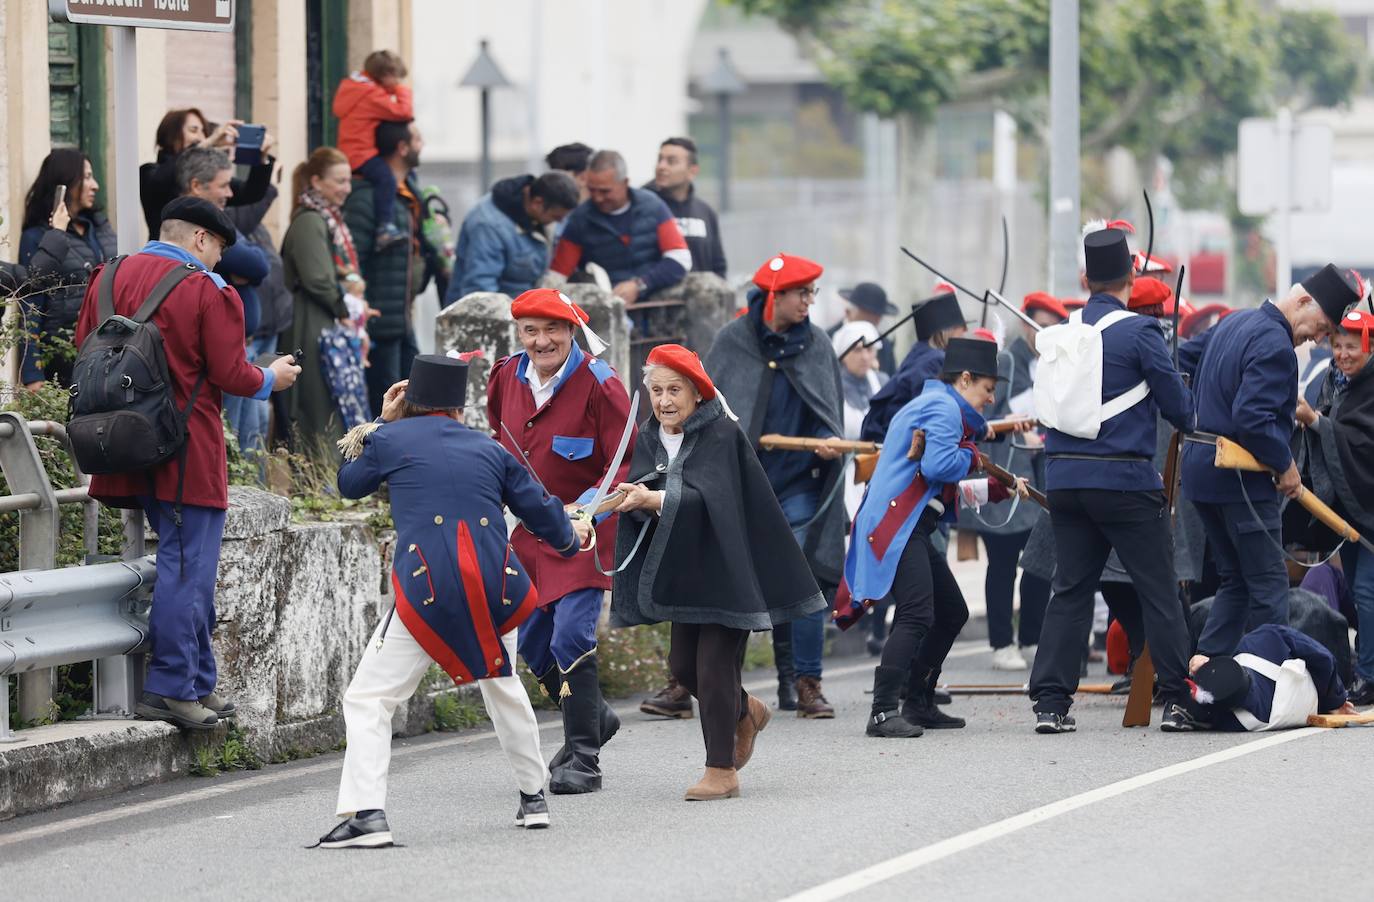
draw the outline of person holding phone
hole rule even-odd
[[[246,179],[232,178],[227,207],[256,203],[266,196],[276,159],[271,153],[274,142],[273,136],[261,125],[246,126],[241,120],[231,119],[213,126],[198,108],[171,110],[163,117],[156,131],[157,161],[140,166],[140,198],[150,235],[158,234],[162,207],[182,193],[178,188],[176,175],[177,161],[181,153],[190,147],[201,146],[223,150],[235,157],[241,129],[251,129],[249,136],[254,138],[261,129],[261,138],[258,144],[260,158],[256,164],[250,165]]]
[[[93,173],[90,160],[78,149],[60,149],[52,151],[44,160],[26,198],[18,262],[28,267],[30,288],[20,292],[25,324],[20,380],[28,389],[36,391],[52,378],[68,386],[75,356],[70,343],[91,270],[116,254],[116,236],[106,216],[99,209],[97,199],[100,186]]]

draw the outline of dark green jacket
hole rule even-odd
[[[374,340],[394,340],[404,337],[409,327],[412,301],[424,287],[424,261],[416,246],[418,225],[414,220],[411,205],[398,193],[395,204],[393,222],[405,234],[412,236],[412,240],[395,243],[381,252],[374,249],[377,226],[374,211],[374,189],[368,181],[355,177],[351,193],[344,206],[345,219],[353,239],[362,275],[367,284],[366,298],[371,306],[382,313],[368,322],[368,331]],[[406,179],[412,192],[418,198],[413,174]]]

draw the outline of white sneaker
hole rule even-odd
[[[1027,663],[1018,650],[1015,645],[1006,645],[993,651],[992,666],[993,670],[1014,671],[1027,669]]]
[[[1028,645],[1020,647],[1020,653],[1025,661],[1032,662],[1034,659],[1037,649],[1037,645]]]

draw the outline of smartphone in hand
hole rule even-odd
[[[266,135],[266,126],[258,124],[242,124],[237,127],[238,134],[235,147],[234,164],[239,165],[255,166],[263,162],[262,145]]]

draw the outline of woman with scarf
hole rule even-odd
[[[694,353],[671,343],[654,348],[648,357],[643,380],[651,402],[652,420],[639,433],[630,471],[631,481],[617,487],[623,497],[616,510],[623,514],[617,537],[617,560],[623,562],[614,577],[611,618],[613,628],[671,621],[670,669],[677,682],[697,698],[706,750],[706,775],[684,795],[688,802],[738,797],[738,771],[750,760],[756,736],[771,719],[768,705],[743,691],[741,673],[748,635],[824,609],[826,605],[751,444]]]
[[[1296,415],[1303,428],[1298,438],[1301,443],[1295,457],[1317,496],[1328,503],[1364,536],[1374,535],[1374,365],[1371,361],[1371,334],[1374,330],[1374,314],[1364,301],[1347,311],[1331,339],[1333,359],[1316,409],[1300,399]],[[1346,543],[1341,549],[1341,563],[1352,593],[1358,618],[1358,648],[1354,680],[1350,687],[1350,700],[1357,705],[1374,704],[1374,554],[1358,543]],[[1335,545],[1334,537],[1327,533],[1326,549]],[[1311,531],[1325,531],[1320,525],[1309,524]]]
[[[933,697],[943,662],[968,616],[968,607],[943,555],[933,548],[930,537],[942,519],[953,520],[962,482],[977,467],[980,456],[974,441],[987,436],[988,428],[981,411],[993,403],[999,377],[996,344],[979,339],[951,338],[947,346],[940,378],[927,380],[920,395],[903,406],[891,420],[867,494],[857,514],[846,559],[845,580],[835,598],[836,620],[851,625],[867,607],[891,593],[895,607],[894,622],[875,673],[873,703],[865,734],[875,737],[915,738],[925,729],[960,728],[966,721],[941,713]],[[999,483],[976,479],[968,491],[986,501],[1005,500],[1008,491]],[[1017,493],[1026,497],[1026,480],[1017,478]],[[906,700],[899,710],[898,699],[905,684]]]
[[[344,155],[333,147],[319,147],[294,171],[292,182],[294,202],[291,223],[283,240],[282,253],[285,280],[294,297],[292,324],[277,343],[280,348],[305,350],[305,361],[290,401],[291,425],[307,451],[330,449],[346,430],[370,419],[361,362],[366,359],[366,332],[360,326],[370,313],[363,298],[364,288],[353,243],[341,209],[351,190],[351,171]]]

